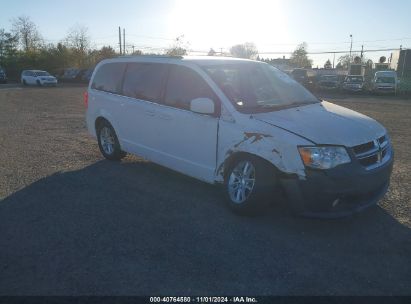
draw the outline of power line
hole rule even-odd
[[[339,51],[324,51],[312,52],[308,52],[306,53],[310,55],[317,54],[331,54],[348,53],[351,51],[347,50],[341,50]],[[390,51],[400,50],[400,48],[383,48],[381,49],[373,49],[363,50],[363,53],[369,52],[373,52]],[[259,54],[263,55],[272,54],[291,54],[294,52],[285,51],[287,52],[275,51],[271,52],[267,51],[263,52],[259,52]],[[352,50],[352,53],[359,53],[362,51],[360,50]]]
[[[170,38],[160,37],[148,36],[142,35],[128,34],[128,36],[138,37],[141,38],[151,39],[166,40],[173,41],[176,39]]]
[[[354,42],[353,41],[353,45],[358,44],[360,45],[367,42],[377,42],[394,41],[407,40],[411,40],[411,37],[403,37],[401,38],[384,39],[370,40],[365,40]],[[342,41],[338,42],[304,42],[308,45],[320,45],[345,44],[349,44],[352,42],[350,41]],[[294,43],[282,43],[266,44],[263,45],[267,46],[286,45],[297,45],[302,43],[300,42],[296,42]]]

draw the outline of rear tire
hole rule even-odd
[[[234,161],[228,168],[225,178],[225,193],[227,198],[226,200],[230,209],[236,213],[242,215],[255,215],[260,213],[268,207],[268,204],[273,197],[277,188],[276,185],[276,178],[275,173],[271,165],[259,158],[251,156],[244,156]]]
[[[109,160],[116,161],[120,160],[126,156],[126,153],[122,151],[116,134],[113,128],[110,123],[106,121],[102,121],[98,126],[96,131],[97,135],[98,143],[100,151],[105,158]]]

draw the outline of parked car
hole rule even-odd
[[[74,82],[78,79],[79,73],[80,75],[81,70],[77,68],[69,68],[65,69],[60,79],[63,82]]]
[[[48,73],[49,72],[38,70],[24,70],[21,75],[21,83],[24,85],[28,85],[49,86],[56,86],[57,84],[57,78]]]
[[[317,84],[317,85],[319,89],[328,90],[332,90],[339,89],[340,87],[340,83],[338,77],[338,75],[322,75],[319,80]]]
[[[94,69],[87,69],[82,73],[81,80],[81,81],[85,83],[89,83],[90,80],[93,73]]]
[[[306,89],[281,71],[265,63],[234,58],[202,57],[161,57],[139,56],[110,59],[100,62],[94,72],[84,99],[86,107],[86,121],[88,130],[97,140],[102,155],[109,160],[119,160],[129,153],[138,155],[159,164],[208,183],[224,184],[228,205],[235,211],[242,214],[263,210],[267,202],[279,200],[284,191],[294,211],[307,215],[332,217],[347,215],[375,204],[387,191],[393,164],[393,151],[387,130],[376,121],[359,113],[316,98]]]
[[[397,74],[395,71],[377,71],[372,81],[371,88],[371,89],[373,93],[387,93],[396,94],[397,90],[398,81]]]
[[[306,86],[309,84],[309,80],[308,73],[306,69],[296,68],[298,69],[294,69],[291,73],[291,75],[293,78],[294,79],[303,85]]]
[[[7,77],[5,70],[0,67],[0,83],[7,83],[8,80]]]
[[[343,84],[343,89],[347,91],[356,92],[361,92],[364,90],[365,86],[364,81],[364,76],[350,75],[346,77]]]

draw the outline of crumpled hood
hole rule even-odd
[[[253,115],[255,119],[285,129],[308,139],[317,144],[328,144],[341,145],[350,147],[371,141],[385,134],[386,132],[385,128],[376,121],[366,116],[359,113],[331,103],[324,101],[319,103],[267,113],[261,113]]]

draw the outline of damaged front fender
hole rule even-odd
[[[269,125],[253,119],[254,130],[242,130],[235,124],[222,121],[220,125],[219,132],[216,178],[216,182],[224,182],[224,176],[225,166],[232,157],[238,153],[248,153],[259,157],[273,164],[277,169],[286,174],[291,174],[296,175],[301,179],[305,179],[305,169],[298,152],[297,146],[308,144],[306,140],[284,130]]]

